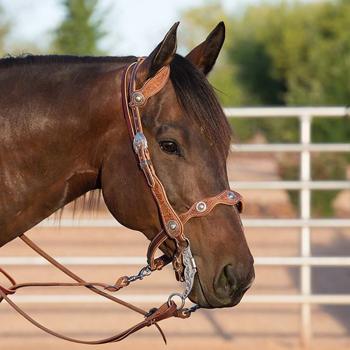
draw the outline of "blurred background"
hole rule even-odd
[[[33,54],[114,55],[148,55],[174,22],[180,19],[178,52],[184,54],[203,40],[219,21],[225,21],[227,32],[224,48],[209,79],[215,88],[234,130],[233,146],[227,163],[232,187],[245,196],[244,221],[247,239],[256,258],[256,283],[238,307],[228,310],[200,311],[189,320],[166,321],[164,328],[169,337],[169,349],[180,349],[187,346],[210,349],[297,349],[304,347],[323,349],[350,349],[350,111],[348,107],[350,99],[350,0],[281,1],[277,0],[179,0],[175,1],[77,0],[59,1],[0,0],[0,56]],[[60,229],[52,221],[31,230],[31,236],[50,253],[67,259],[74,271],[91,280],[93,276],[109,281],[122,274],[135,272],[143,262],[147,242],[142,236],[120,227],[113,227],[111,218],[102,204],[92,212],[85,208],[73,221],[70,206],[64,211]],[[92,337],[105,336],[135,321],[134,315],[89,297],[84,291],[65,291],[53,289],[49,291],[35,290],[21,294],[17,299],[40,320],[75,336]],[[0,349],[62,348],[79,349],[79,345],[66,344],[42,334],[19,318],[3,303],[0,312]],[[65,279],[49,267],[34,260],[32,254],[18,242],[12,242],[1,250],[0,265],[4,266],[20,280],[43,279]],[[127,299],[151,306],[161,302],[170,291],[177,287],[170,269],[123,293]],[[148,329],[113,347],[155,349],[164,347],[154,329]]]

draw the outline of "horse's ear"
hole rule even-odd
[[[186,57],[189,61],[193,64],[206,75],[210,72],[214,65],[216,61],[225,39],[225,27],[224,22],[220,22],[208,36],[205,41],[204,41],[192,50]]]
[[[177,46],[177,28],[180,22],[176,22],[170,29],[167,33],[164,38],[152,52],[143,62],[139,68],[138,77],[139,82],[143,82],[156,74],[158,70],[165,66],[170,64],[176,52]]]

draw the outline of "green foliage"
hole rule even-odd
[[[252,139],[254,135],[258,133],[262,133],[266,139],[268,141],[272,143],[298,143],[298,135],[299,123],[297,118],[280,119],[272,118],[254,118],[244,119],[236,118],[234,119],[230,119],[231,126],[237,135],[240,142],[246,142]]]
[[[204,40],[211,31],[217,25],[219,21],[224,21],[226,25],[226,33],[232,32],[230,16],[225,11],[223,7],[216,1],[208,1],[204,6],[192,8],[183,13],[181,24],[181,28],[185,34],[181,41],[187,53]],[[236,80],[236,67],[229,62],[227,55],[228,47],[226,42],[222,51],[216,63],[214,71],[210,73],[209,80],[215,89],[220,100],[224,106],[231,106],[241,104],[242,100],[241,90]]]
[[[348,163],[346,157],[330,153],[326,153],[322,154],[317,154],[313,156],[312,161],[312,178],[316,180],[345,180],[346,178],[345,169]],[[333,216],[332,202],[340,191],[334,190],[323,191],[320,190],[312,192],[312,202],[313,216],[317,217],[328,216]]]
[[[276,5],[261,5],[248,8],[243,18],[233,18],[234,35],[231,40],[229,52],[230,62],[237,67],[238,81],[251,100],[250,104],[275,105],[287,104],[298,105],[346,105],[350,98],[350,38],[347,32],[347,28],[350,22],[350,2],[339,0],[308,4],[296,2],[290,4],[284,1]]]
[[[9,24],[7,20],[4,11],[0,4],[0,57],[4,55],[5,53],[5,43],[4,43],[6,36],[8,34],[10,27],[9,29]]]
[[[102,18],[97,16],[96,11],[98,0],[65,0],[63,3],[66,10],[66,16],[64,20],[56,31],[55,34],[54,48],[57,52],[62,54],[85,55],[97,55],[102,53],[98,46],[98,41],[106,34],[102,29]]]
[[[284,1],[276,5],[264,5],[249,7],[242,18],[233,18],[234,33],[229,51],[230,62],[237,68],[237,79],[243,91],[245,105],[348,105],[350,100],[350,38],[347,33],[347,28],[350,21],[350,1],[333,1],[309,4],[297,2],[290,4]],[[347,120],[333,121],[316,119],[313,124],[313,142],[345,142],[350,139],[350,124]],[[257,127],[265,131],[268,140],[277,128],[288,140],[291,131],[282,120],[279,125],[264,119]]]

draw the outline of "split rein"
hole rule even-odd
[[[140,108],[144,107],[149,99],[163,89],[169,79],[170,67],[166,66],[162,68],[151,78],[146,81],[140,89],[136,88],[137,72],[144,59],[140,58],[137,62],[131,63],[124,71],[122,79],[122,99],[123,111],[134,152],[140,168],[144,175],[158,208],[163,229],[150,242],[147,253],[147,265],[141,269],[138,274],[131,276],[122,276],[112,285],[95,282],[87,282],[74,273],[44,251],[26,236],[22,234],[19,238],[32,249],[52,265],[75,281],[71,283],[23,283],[17,284],[10,275],[0,268],[0,272],[10,282],[11,286],[6,288],[0,284],[0,303],[3,299],[17,312],[35,326],[47,333],[64,340],[77,343],[97,345],[121,341],[133,333],[145,327],[155,325],[166,343],[165,335],[157,323],[170,317],[187,318],[200,307],[196,305],[185,309],[185,302],[192,289],[197,269],[190,248],[190,243],[184,233],[184,226],[191,218],[207,216],[217,204],[241,207],[242,199],[239,193],[231,190],[226,190],[213,197],[204,199],[193,204],[187,212],[178,215],[170,204],[161,181],[157,176],[151,160],[146,138],[143,131]],[[97,294],[143,315],[145,319],[124,331],[110,337],[92,341],[76,339],[56,332],[44,326],[35,320],[14,302],[9,296],[14,294],[17,290],[29,287],[84,287]],[[173,266],[177,280],[185,282],[185,290],[181,293],[174,293],[170,295],[167,301],[158,308],[153,308],[148,312],[132,304],[120,299],[107,292],[116,292],[133,282],[141,280],[156,270],[160,270],[171,262]],[[172,258],[165,255],[156,258],[156,251],[167,239],[171,239],[175,244],[175,251]],[[178,298],[182,301],[179,306],[175,303],[174,298]]]

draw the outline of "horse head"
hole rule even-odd
[[[170,67],[170,78],[161,90],[139,109],[144,132],[148,142],[148,147],[156,173],[164,187],[170,204],[178,214],[185,212],[198,200],[213,196],[229,188],[226,163],[230,145],[231,133],[228,122],[213,90],[207,79],[207,75],[213,68],[224,41],[225,28],[223,23],[219,23],[206,39],[185,57],[176,54],[177,41],[176,37],[177,23],[173,26],[162,41],[140,65],[136,75],[136,88],[140,88],[145,82],[153,77],[164,67]],[[208,215],[191,219],[184,226],[185,235],[189,241],[198,270],[190,296],[191,300],[203,307],[211,308],[232,306],[240,301],[244,293],[250,286],[254,277],[253,259],[246,241],[240,217],[242,205],[239,201],[235,206],[217,205]],[[102,192],[107,206],[116,219],[129,228],[143,232],[146,237],[152,240],[162,227],[159,211],[142,171],[138,166],[125,122],[122,127],[120,123],[123,112],[119,107],[120,118],[116,119],[108,133],[100,175]],[[161,247],[164,253],[171,257],[174,253],[175,246],[173,240],[168,240]]]

